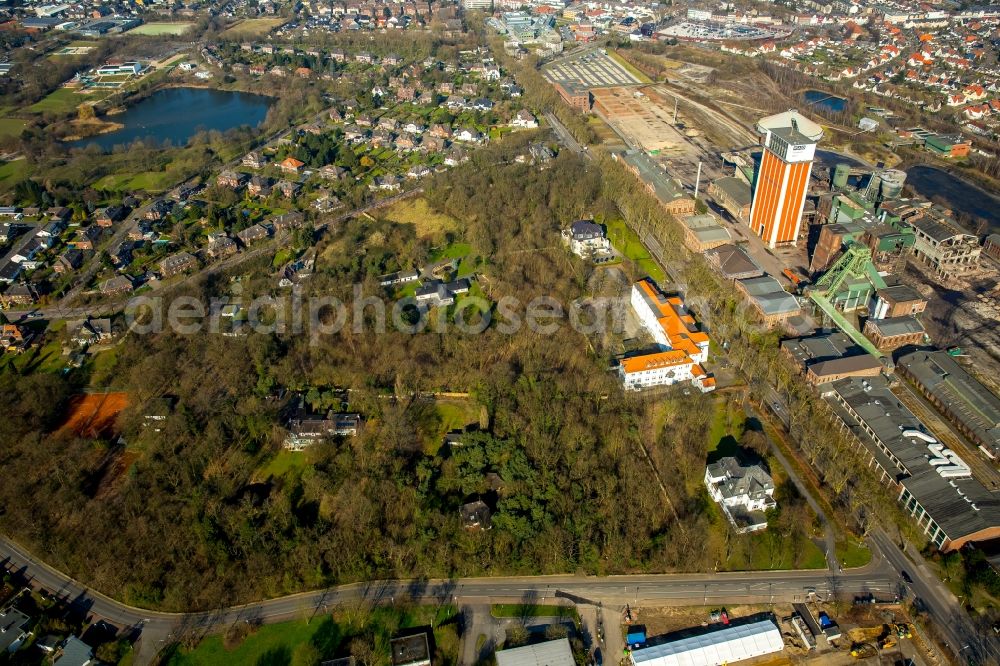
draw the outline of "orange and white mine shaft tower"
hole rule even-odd
[[[795,244],[800,230],[803,210],[817,143],[823,133],[822,127],[793,110],[792,110],[759,120],[757,128],[762,135],[763,154],[756,177],[751,206],[750,227],[772,248],[782,245]]]

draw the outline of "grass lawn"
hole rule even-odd
[[[18,182],[26,178],[29,174],[30,169],[27,160],[23,159],[19,159],[13,161],[0,163],[0,188],[5,189],[13,187]]]
[[[472,253],[472,248],[470,244],[466,243],[453,243],[441,248],[437,248],[433,249],[430,256],[430,261],[435,262],[444,259],[460,259]]]
[[[606,222],[607,232],[608,237],[614,247],[628,259],[636,263],[640,270],[646,273],[658,283],[662,284],[666,282],[666,275],[644,247],[637,234],[627,227],[623,219],[615,219]]]
[[[74,48],[83,48],[88,47],[93,48],[99,46],[99,42],[94,41],[80,40],[70,42],[67,46]]]
[[[108,386],[115,377],[113,371],[117,362],[118,347],[117,346],[91,356],[90,365],[91,374],[90,379],[90,385],[95,387],[100,386]]]
[[[192,652],[175,652],[167,663],[173,666],[194,666],[199,665],[214,666],[273,663],[290,663],[290,657],[296,646],[310,642],[325,625],[332,624],[332,620],[325,618],[314,620],[311,624],[304,621],[297,621],[263,626],[232,650],[226,650],[221,636],[211,636],[203,640]],[[282,660],[278,655],[285,656]]]
[[[272,268],[280,268],[293,259],[294,253],[290,250],[286,249],[282,249],[275,253],[272,263]]]
[[[270,33],[271,31],[287,22],[287,19],[277,18],[257,18],[245,20],[231,27],[222,33],[221,37],[229,39],[247,37],[261,37]]]
[[[871,552],[863,543],[851,537],[836,542],[836,556],[838,560],[844,568],[853,568],[865,566],[871,561]]]
[[[708,434],[707,447],[709,461],[728,455],[732,455],[734,447],[738,447],[738,439],[743,432],[746,415],[743,409],[731,400],[724,397],[717,397],[713,405],[713,416]]]
[[[386,209],[384,217],[394,222],[414,225],[418,236],[431,236],[458,229],[458,221],[449,216],[432,210],[426,200],[423,197],[403,200]]]
[[[552,617],[569,618],[575,619],[577,615],[575,607],[570,606],[530,604],[493,604],[491,608],[492,617],[503,618]]]
[[[282,449],[264,466],[258,471],[257,476],[263,480],[273,477],[278,478],[286,476],[291,472],[300,470],[306,467],[307,463],[305,452]]]
[[[5,369],[16,369],[21,375],[33,372],[60,372],[66,365],[67,359],[62,356],[62,345],[59,339],[53,338],[41,347],[36,346],[20,354],[4,354],[0,359]]]
[[[0,118],[0,137],[5,136],[19,136],[25,127],[25,121],[19,119],[9,118]]]
[[[471,276],[475,273],[479,263],[478,257],[472,257],[467,255],[461,258],[456,272],[459,278]],[[473,295],[482,295],[481,293]]]
[[[116,191],[132,191],[136,190],[159,191],[166,190],[177,176],[172,176],[167,172],[142,172],[135,174],[114,174],[103,177],[94,184],[95,188]]]
[[[398,290],[395,294],[397,300],[414,297],[416,291],[420,285],[419,281],[414,281],[405,284],[402,288]]]
[[[470,400],[447,398],[449,399],[438,399],[435,405],[443,426],[444,433],[454,429],[460,429],[469,424],[478,423],[480,410],[479,406]]]
[[[629,63],[614,50],[609,50],[608,53],[609,57],[635,77],[641,82],[648,84],[654,82],[650,78],[638,69]]]
[[[134,35],[148,35],[152,36],[169,35],[181,35],[191,28],[195,24],[190,22],[153,22],[144,24],[128,32]]]
[[[49,112],[63,114],[73,112],[82,104],[95,98],[94,94],[80,94],[73,88],[59,88],[40,101],[26,108],[26,111],[33,113],[42,113]]]
[[[375,652],[372,664],[390,664],[389,639],[404,629],[432,625],[436,650],[434,663],[457,664],[459,644],[457,628],[457,610],[451,606],[414,606],[405,608],[395,607],[363,608],[339,610],[331,615],[317,615],[311,621],[304,619],[262,626],[229,650],[220,635],[206,637],[192,650],[179,648],[171,654],[166,662],[170,666],[213,666],[299,663],[292,659],[297,647],[310,643],[323,659],[346,655],[352,638],[362,635],[370,635]],[[304,609],[304,616],[311,612]]]

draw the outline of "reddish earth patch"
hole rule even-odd
[[[110,439],[117,433],[116,425],[118,414],[128,405],[128,394],[123,392],[114,392],[77,395],[72,398],[67,409],[68,415],[66,422],[62,425],[59,432],[64,433],[72,433],[82,437]]]

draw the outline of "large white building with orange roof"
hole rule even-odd
[[[662,294],[651,280],[647,278],[634,283],[631,294],[631,305],[643,327],[663,349],[657,352],[626,358],[621,361],[619,368],[625,388],[636,390],[652,386],[669,385],[681,382],[691,382],[704,392],[715,389],[715,380],[700,366],[708,360],[709,339],[707,334],[698,329],[693,317],[688,313],[681,298]]]

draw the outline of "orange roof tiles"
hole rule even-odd
[[[682,350],[691,355],[697,355],[700,351],[698,345],[709,342],[708,334],[695,329],[695,320],[690,314],[682,313],[684,305],[682,300],[676,296],[664,298],[653,286],[649,280],[645,279],[638,282],[647,302],[658,315],[658,322],[663,329],[669,341],[672,348]]]
[[[677,349],[668,351],[642,355],[624,359],[621,362],[622,368],[626,374],[645,371],[659,368],[685,365],[691,362],[689,355],[683,351]]]

